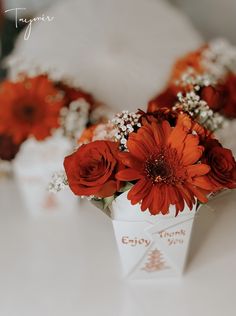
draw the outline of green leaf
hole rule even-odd
[[[125,185],[125,186],[122,187],[119,191],[119,192],[123,193],[129,190],[133,187],[133,184],[129,182],[128,181]]]
[[[94,205],[106,213],[108,212],[109,208],[109,207],[114,200],[115,198],[114,194],[113,196],[97,199],[99,198],[94,197],[91,201]]]
[[[114,200],[115,199],[114,195],[110,197],[108,197],[103,199],[103,209],[105,209],[109,207]]]

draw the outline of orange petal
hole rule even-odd
[[[191,183],[196,186],[203,189],[210,191],[212,191],[214,188],[212,184],[209,180],[208,177],[204,176],[198,176],[200,177],[196,177],[192,179]]]
[[[194,196],[191,191],[188,187],[186,183],[185,185],[180,185],[178,186],[178,190],[181,196],[182,194],[183,198],[186,202],[189,208],[192,209],[193,203],[194,205],[195,200]]]
[[[153,136],[153,135],[150,136],[146,131],[142,129],[140,129],[140,131],[142,130],[142,133],[139,133],[135,134],[136,133],[131,134],[129,140],[130,138],[132,141],[133,136],[137,142],[141,147],[142,145],[143,150],[148,152],[152,152],[154,147],[156,146]]]
[[[164,133],[165,141],[166,143],[172,131],[172,129],[168,121],[167,122],[166,120],[162,122],[162,128]]]
[[[151,206],[154,192],[153,191],[153,187],[150,192],[143,198],[141,205],[141,210],[144,211],[148,209],[149,209],[150,213],[151,212],[150,208]]]
[[[194,148],[189,149],[184,151],[184,155],[182,159],[182,161],[185,166],[192,165],[192,164],[197,162],[201,157],[203,153],[204,149],[204,147],[202,146],[197,146],[195,150],[192,149]]]
[[[142,176],[140,172],[134,169],[128,168],[126,169],[124,169],[120,171],[116,174],[116,179],[120,180],[121,181],[131,181],[140,179]]]
[[[206,194],[201,191],[201,189],[191,186],[193,187],[191,189],[194,194],[199,201],[203,203],[207,203],[208,201],[208,197],[207,199]]]
[[[134,136],[133,138],[131,133],[128,141],[127,144],[127,145],[129,152],[139,160],[145,160],[146,158],[147,152],[146,154],[145,148],[142,147],[138,141],[137,142]]]
[[[129,201],[130,199],[133,206],[134,205],[141,201],[145,195],[146,196],[150,192],[151,182],[149,182],[145,179],[142,179],[138,181],[137,184],[135,184],[129,192],[127,197],[128,197]]]
[[[186,114],[181,114],[178,116],[177,125],[183,126],[181,127],[184,127],[185,130],[188,131],[191,129],[192,125],[192,121],[190,117]]]
[[[185,130],[184,132],[184,128],[180,125],[177,125],[172,131],[169,137],[168,142],[171,146],[171,147],[176,149],[179,155],[182,155],[183,150],[184,146],[185,138],[186,140],[187,134]]]
[[[178,192],[175,191],[177,191],[175,187],[171,185],[169,185],[168,189],[169,193],[168,194],[170,198],[170,203],[173,205],[177,203],[178,201]]]
[[[119,152],[118,156],[120,160],[124,165],[133,169],[140,170],[144,164],[140,161],[135,157],[134,157],[127,152]]]
[[[163,215],[165,215],[169,213],[170,201],[169,195],[168,194],[169,192],[166,187],[168,186],[162,186],[163,202],[161,207],[161,211]]]
[[[208,173],[211,169],[207,164],[195,164],[197,165],[193,165],[187,166],[187,171],[189,176],[192,177],[204,175]]]
[[[159,189],[157,185],[155,185],[152,190],[153,194],[152,199],[152,203],[150,207],[150,211],[152,215],[156,215],[160,213],[160,211],[161,211],[159,207],[160,205],[160,194],[161,196]]]
[[[159,145],[163,143],[164,141],[164,137],[165,137],[161,124],[157,124],[156,122],[152,122],[151,127],[152,125],[153,134],[155,139],[156,145]]]

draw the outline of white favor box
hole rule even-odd
[[[187,256],[194,218],[196,213],[196,204],[191,211],[186,205],[183,212],[179,213],[177,217],[175,215],[175,207],[171,206],[169,214],[164,216],[160,215],[153,216],[148,211],[142,212],[139,204],[133,206],[127,198],[127,191],[114,200],[110,208],[114,231],[125,275],[135,279],[143,279],[178,276],[183,273]]]
[[[33,139],[27,140],[22,146],[19,153],[14,162],[14,174],[25,205],[28,211],[32,214],[37,216],[47,212],[67,212],[69,205],[72,209],[73,204],[77,205],[78,201],[68,188],[57,193],[53,193],[48,191],[49,184],[52,178],[53,173],[63,170],[63,165],[64,157],[71,152],[71,143],[59,134],[55,134],[55,135],[46,139],[45,141],[39,142]]]

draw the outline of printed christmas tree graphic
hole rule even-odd
[[[147,261],[142,269],[143,270],[144,270],[147,272],[153,272],[162,270],[170,268],[166,265],[166,263],[161,252],[157,249],[155,249],[149,252]]]

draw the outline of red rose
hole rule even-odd
[[[231,151],[231,150],[222,147],[222,145],[215,139],[209,138],[205,143],[205,149],[204,158],[202,162],[207,164],[212,168],[208,176],[210,180],[216,187],[220,189],[227,188],[231,189],[236,188],[236,163]]]
[[[82,146],[73,154],[65,158],[64,165],[68,180],[69,185],[74,194],[81,196],[83,195],[88,196],[92,195],[103,198],[111,196],[120,189],[120,181],[115,179],[115,174],[120,170],[124,168],[117,158],[118,157],[119,147],[118,143],[107,141],[95,141]]]
[[[225,100],[224,107],[222,110],[222,114],[230,118],[236,118],[236,75],[232,74],[230,74],[227,78],[224,86],[225,92]]]
[[[221,110],[224,105],[224,88],[222,85],[218,85],[217,87],[208,86],[201,89],[200,96],[208,105],[212,110],[217,111]]]
[[[178,100],[177,95],[178,89],[174,86],[172,85],[168,87],[167,88],[148,103],[148,112],[153,112],[157,110],[162,107],[172,108]]]

